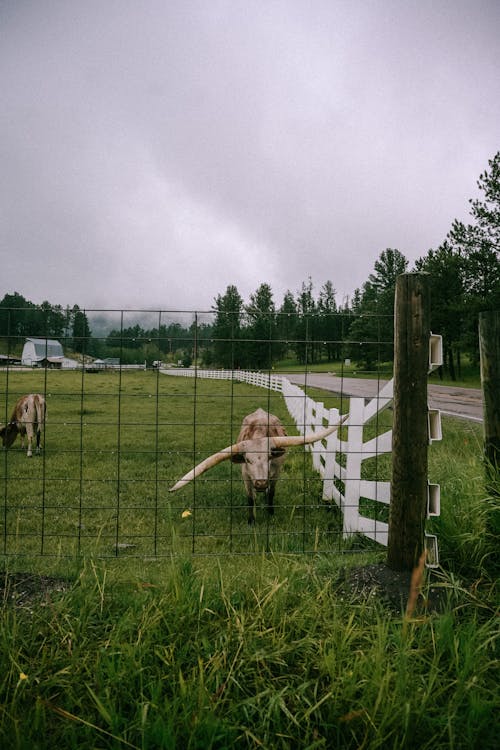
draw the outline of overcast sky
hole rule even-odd
[[[216,296],[234,283],[246,301],[262,282],[270,283],[278,307],[287,288],[295,294],[310,275],[317,295],[325,280],[332,280],[340,304],[367,280],[380,253],[387,247],[397,248],[412,262],[443,241],[454,218],[469,220],[468,199],[476,195],[476,180],[500,147],[500,3],[496,0],[346,0],[0,0],[0,296],[17,291],[35,303],[78,304],[84,308],[210,309]]]

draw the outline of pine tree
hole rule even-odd
[[[245,332],[245,337],[247,341],[245,349],[246,359],[250,367],[257,369],[270,369],[274,358],[278,355],[273,345],[276,338],[276,314],[272,291],[269,284],[263,282],[250,298],[250,302],[245,308],[247,324]]]
[[[241,344],[242,330],[243,301],[235,285],[229,285],[223,297],[219,294],[215,300],[215,305],[213,309],[215,313],[215,318],[213,332],[215,362],[218,366],[230,369],[236,369],[242,367],[242,348]]]

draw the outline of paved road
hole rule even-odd
[[[478,422],[483,422],[482,395],[481,389],[472,389],[430,384],[428,388],[429,400],[429,407],[441,410],[443,414],[456,416]],[[373,398],[387,381],[385,380],[345,378],[340,378],[327,373],[283,373],[293,383],[303,387],[305,383],[312,387],[316,387],[338,393],[369,398]]]

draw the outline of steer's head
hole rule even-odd
[[[2,445],[9,449],[14,442],[18,434],[18,430],[16,422],[9,422],[7,425],[0,428],[0,436],[2,440]]]
[[[245,478],[251,481],[254,488],[257,492],[265,491],[268,487],[269,481],[272,477],[272,473],[271,468],[272,462],[279,465],[282,462],[277,460],[285,456],[285,447],[279,447],[275,445],[272,438],[265,437],[240,442],[237,446],[238,450],[231,454],[231,461],[237,464],[241,464]]]
[[[282,436],[258,438],[240,441],[205,459],[186,474],[170,489],[171,492],[176,491],[205,472],[223,461],[228,460],[242,464],[243,471],[258,492],[266,490],[274,467],[278,470],[286,448],[294,446],[307,445],[324,439],[337,430],[340,425],[349,417],[347,413],[338,423],[324,429],[302,436]]]

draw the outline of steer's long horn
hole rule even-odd
[[[209,469],[226,460],[230,459],[232,455],[241,452],[241,443],[236,443],[205,459],[186,474],[168,491],[173,492],[179,489]]]
[[[205,459],[181,478],[169,491],[173,492],[179,489],[211,468],[224,461],[230,459],[232,455],[242,452],[250,441],[244,441],[232,445],[213,455]],[[277,436],[269,438],[270,445],[277,448],[283,448],[313,443],[325,438],[338,429],[341,424],[347,420],[349,414],[346,414],[338,423],[316,433],[310,433],[304,436]]]
[[[275,447],[279,448],[283,448],[314,443],[327,437],[338,429],[348,418],[349,414],[347,412],[338,423],[315,433],[311,433],[301,436],[283,436],[273,437],[272,441]]]

